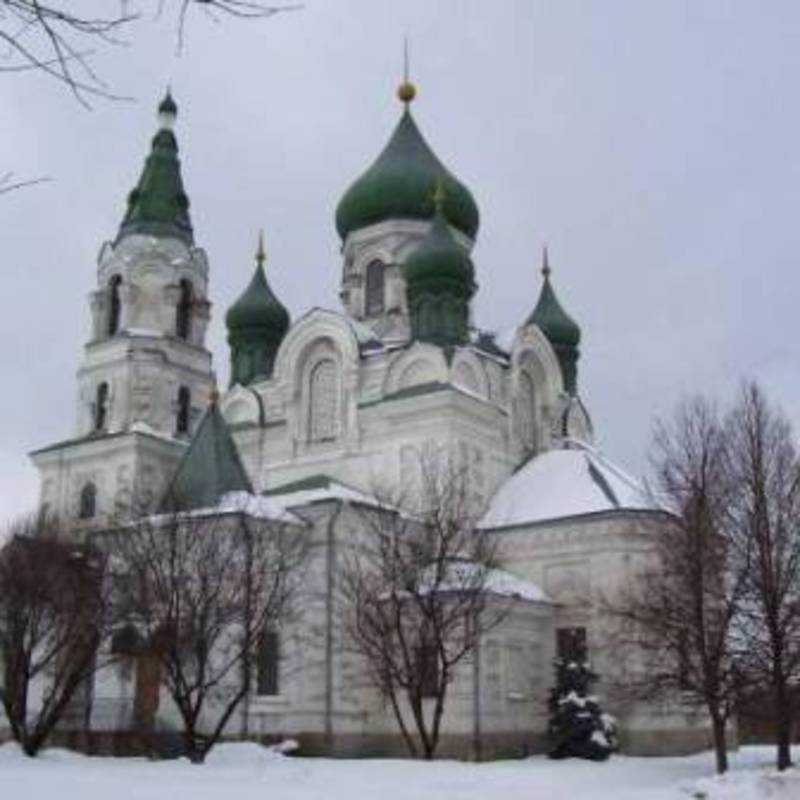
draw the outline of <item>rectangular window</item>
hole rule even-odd
[[[684,691],[692,689],[691,680],[691,670],[688,635],[685,630],[681,630],[679,634],[677,650],[678,662],[678,688]]]
[[[556,630],[556,653],[558,658],[563,660],[581,662],[585,661],[588,655],[586,631],[585,627],[574,627],[572,628],[560,628]]]
[[[279,636],[277,632],[269,630],[265,630],[260,637],[258,650],[257,665],[257,695],[277,695],[279,691]]]
[[[376,260],[372,262],[367,266],[366,273],[366,315],[369,316],[380,314],[384,311],[385,302],[384,298],[385,288],[385,265],[381,262]]]
[[[424,644],[417,649],[417,663],[418,677],[422,698],[436,698],[439,688],[439,672],[438,655],[435,647],[431,644]]]

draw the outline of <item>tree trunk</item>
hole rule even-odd
[[[728,771],[728,761],[726,735],[726,720],[718,715],[712,716],[712,725],[715,755],[716,767],[717,774],[722,774]]]
[[[784,701],[777,709],[777,724],[776,728],[777,746],[777,768],[780,772],[792,766],[791,757],[791,716],[786,702]],[[785,694],[785,691],[778,694]]]

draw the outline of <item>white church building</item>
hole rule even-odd
[[[88,297],[93,329],[78,368],[77,425],[71,437],[30,454],[41,476],[41,506],[75,521],[77,535],[101,529],[136,497],[157,499],[178,480],[197,508],[214,508],[234,491],[261,495],[308,526],[316,542],[306,623],[325,631],[317,649],[302,645],[290,630],[282,635],[280,660],[269,680],[261,680],[225,734],[298,739],[302,752],[368,754],[403,751],[392,715],[377,693],[355,688],[346,675],[355,668],[340,650],[332,596],[337,554],[355,521],[354,506],[369,503],[375,486],[414,487],[424,448],[442,447],[468,469],[473,499],[485,509],[480,527],[498,540],[517,601],[510,616],[480,644],[480,671],[466,664],[452,687],[443,730],[442,753],[470,757],[479,730],[484,754],[524,755],[544,747],[552,659],[564,641],[582,641],[601,676],[615,669],[614,657],[602,644],[596,598],[631,574],[636,557],[648,549],[647,523],[656,512],[639,485],[594,448],[592,423],[579,391],[578,369],[581,332],[557,299],[545,251],[540,294],[511,335],[498,337],[480,329],[469,308],[482,272],[469,257],[479,230],[479,211],[470,191],[436,158],[410,113],[415,90],[403,83],[399,122],[379,157],[343,194],[334,220],[342,242],[340,308],[306,310],[292,318],[268,285],[260,245],[251,282],[226,315],[230,353],[230,386],[216,401],[216,378],[206,341],[214,272],[192,228],[174,131],[178,109],[169,94],[159,106],[158,129],[119,231],[99,253],[96,285]],[[640,704],[617,705],[597,690],[621,725],[623,746],[631,752],[681,752],[705,746],[707,735],[691,717]],[[88,726],[109,741],[132,724],[140,684],[134,671],[121,668],[96,680]],[[162,731],[176,728],[178,719],[162,691],[148,709],[152,723]],[[212,458],[219,437],[228,457]]]

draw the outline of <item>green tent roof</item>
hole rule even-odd
[[[339,203],[336,214],[336,226],[342,240],[352,231],[389,219],[403,218],[429,219],[434,211],[432,195],[437,183],[441,181],[446,195],[445,216],[452,225],[473,239],[479,227],[479,214],[477,206],[469,190],[453,176],[439,160],[421,134],[409,110],[406,108],[387,145],[369,169],[351,185]]]
[[[187,451],[179,464],[161,503],[161,511],[183,511],[215,507],[227,492],[242,491],[252,493],[253,489],[227,425],[219,410],[216,402],[212,402],[200,423]]]
[[[177,140],[171,128],[177,113],[177,107],[168,93],[159,106],[160,128],[152,140],[152,147],[137,185],[129,194],[126,212],[118,234],[117,241],[130,234],[143,234],[162,237],[174,237],[193,245],[193,231],[189,214],[189,200],[184,190],[181,174]]]

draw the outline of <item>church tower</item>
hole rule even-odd
[[[472,249],[479,226],[479,212],[472,194],[441,162],[423,137],[410,111],[410,105],[416,94],[416,88],[406,80],[398,89],[398,96],[405,108],[389,141],[374,163],[352,184],[340,201],[336,213],[336,226],[343,243],[344,263],[340,295],[347,315],[368,325],[379,339],[387,343],[408,341],[411,336],[411,322],[403,263],[427,236],[433,223],[435,208],[434,194],[440,186],[443,196],[441,214],[457,244],[468,255]]]
[[[114,241],[103,244],[98,259],[96,289],[90,293],[91,332],[78,373],[76,428],[73,437],[30,454],[41,475],[41,506],[65,518],[85,520],[87,524],[160,499],[159,494],[181,458],[215,383],[210,354],[204,343],[209,318],[208,265],[204,251],[195,246],[187,196],[184,190],[174,128],[178,109],[169,92],[158,108],[158,128],[138,182],[128,197],[126,213]]]

